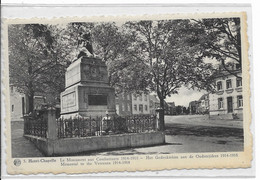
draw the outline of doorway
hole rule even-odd
[[[233,104],[232,97],[227,97],[227,104],[228,108],[227,106],[228,113],[232,113],[233,111]]]

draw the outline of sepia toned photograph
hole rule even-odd
[[[249,94],[248,67],[245,16],[242,12],[226,16],[189,16],[185,18],[149,18],[88,21],[74,19],[70,21],[17,22],[7,23],[9,82],[9,112],[10,118],[7,122],[10,126],[10,157],[12,166],[18,168],[28,164],[32,166],[38,163],[58,163],[61,168],[76,168],[84,163],[94,167],[96,173],[98,166],[115,165],[127,170],[127,166],[133,166],[139,160],[147,164],[165,160],[170,161],[193,158],[206,161],[220,161],[226,157],[248,162],[227,167],[241,167],[250,165],[250,153],[246,156],[238,154],[247,152],[251,147],[248,138],[250,133],[248,129],[250,120]]]

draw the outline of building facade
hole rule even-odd
[[[220,73],[216,78],[216,92],[214,93],[209,94],[209,103],[210,101],[209,110],[209,114],[213,117],[218,117],[221,119],[243,119],[243,105],[242,84],[242,74],[241,70],[237,70],[232,72],[232,74],[228,73]],[[236,74],[236,76],[234,75],[233,74]]]
[[[156,95],[149,95],[150,103],[150,114],[151,114],[155,115],[156,113],[156,108],[157,110],[160,106],[160,102],[158,98],[157,99]]]
[[[204,94],[199,100],[198,102],[197,113],[200,114],[208,114],[209,112],[209,94]]]
[[[191,101],[189,104],[189,114],[197,114],[198,112],[198,101]]]
[[[24,115],[29,113],[29,103],[28,96],[27,96],[23,93],[17,91],[17,88],[11,85],[10,86],[10,105],[11,121],[23,121],[23,117]],[[38,94],[34,96],[34,110],[35,112],[39,111],[43,109],[43,107],[47,105],[46,101],[46,97],[37,93],[35,94]],[[56,111],[58,113],[57,116],[59,116],[59,103],[55,105]]]
[[[10,86],[10,107],[11,121],[21,121],[23,120],[23,116],[27,111],[28,107],[27,106],[26,100],[27,102],[26,96],[22,93],[18,92],[16,88],[14,86]]]
[[[168,104],[167,109],[167,114],[165,115],[176,115],[176,110],[175,103],[173,102],[167,102],[167,106]]]
[[[133,93],[132,96],[132,113],[133,115],[138,114],[150,114],[150,100],[149,95],[145,93],[139,94],[137,94]]]
[[[151,95],[144,93],[140,94],[130,93],[129,94],[125,93],[122,93],[116,96],[116,111],[118,115],[123,116],[130,115],[147,114],[151,114],[155,115],[156,113],[156,109],[160,108],[160,102],[156,95]],[[164,111],[165,115],[176,115],[176,110],[175,103],[173,102],[166,103],[168,102],[164,101]]]
[[[123,116],[132,115],[132,95],[130,94],[124,93],[119,94],[116,98],[116,111],[117,115]]]

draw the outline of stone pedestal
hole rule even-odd
[[[65,91],[61,93],[61,113],[62,117],[67,118],[77,115],[81,115],[81,116],[86,117],[93,116],[91,117],[100,116],[104,116],[107,114],[112,115],[116,113],[115,106],[115,92],[114,88],[110,87],[108,83],[108,76],[106,64],[101,59],[86,57],[81,57],[81,58],[72,63],[67,69],[65,76],[65,87],[66,87]]]

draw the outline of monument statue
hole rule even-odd
[[[78,115],[83,117],[96,116],[114,115],[116,111],[115,106],[115,89],[109,86],[108,80],[108,76],[107,67],[104,61],[94,56],[94,53],[91,41],[91,37],[90,33],[85,33],[82,37],[78,42],[78,48],[77,59],[72,62],[67,69],[65,75],[65,91],[61,93],[61,116],[67,118],[73,117]]]
[[[78,40],[78,45],[79,53],[77,57],[78,59],[83,56],[89,56],[89,52],[92,56],[94,55],[93,50],[91,39],[91,35],[90,32],[86,32],[88,33],[83,34],[80,40]]]

